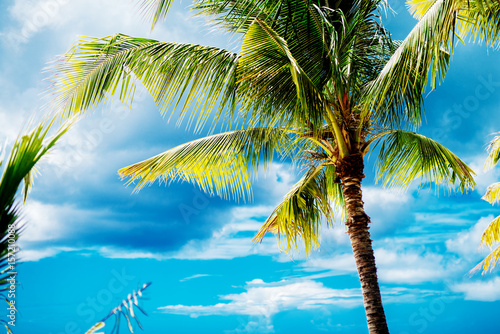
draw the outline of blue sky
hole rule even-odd
[[[25,209],[26,229],[21,238],[23,264],[19,266],[19,310],[15,334],[50,333],[83,333],[142,283],[153,281],[143,305],[150,315],[140,318],[146,333],[366,333],[366,322],[356,273],[348,239],[342,224],[323,230],[321,249],[306,259],[303,252],[295,252],[291,258],[278,250],[274,236],[267,237],[261,245],[253,245],[250,239],[296,179],[298,173],[285,161],[276,160],[253,184],[254,198],[248,203],[228,201],[205,195],[190,184],[153,185],[136,194],[118,178],[118,169],[200,136],[162,118],[147,93],[137,98],[131,111],[115,101],[95,110],[73,128],[43,165]],[[467,195],[438,192],[414,185],[407,192],[383,189],[373,182],[373,158],[368,162],[363,194],[367,212],[372,218],[372,233],[384,303],[391,333],[499,332],[499,324],[494,321],[500,302],[500,276],[497,272],[469,277],[468,272],[486,253],[478,249],[481,232],[499,210],[480,199],[488,184],[500,180],[499,168],[486,173],[481,170],[486,157],[485,146],[492,133],[500,131],[500,71],[497,51],[480,45],[458,45],[445,83],[426,96],[426,120],[419,132],[439,140],[467,162],[477,173],[478,189]],[[188,0],[174,7],[167,20],[150,34],[149,24],[138,15],[133,1],[107,0],[13,0],[0,3],[0,140],[12,142],[32,113],[40,114],[45,64],[67,50],[81,35],[103,37],[117,32],[167,41],[179,41],[218,46],[238,51],[238,39],[211,32],[201,19],[191,19],[187,10]],[[384,20],[396,39],[404,37],[414,24],[401,2],[388,1],[399,14]]]

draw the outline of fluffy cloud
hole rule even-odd
[[[481,237],[484,230],[494,218],[493,216],[481,217],[477,223],[467,230],[460,232],[453,238],[446,241],[446,246],[448,250],[457,254],[464,260],[470,263],[476,261],[487,254],[488,250],[479,248]]]
[[[254,316],[258,316],[268,318],[279,312],[296,309],[310,310],[323,307],[326,305],[334,305],[344,307],[354,307],[360,305],[361,301],[361,293],[359,289],[333,289],[326,287],[321,283],[312,280],[294,281],[283,281],[272,283],[267,283],[258,278],[246,283],[245,289],[246,291],[239,294],[232,294],[221,296],[220,299],[227,302],[223,302],[213,305],[205,306],[199,305],[195,306],[177,305],[170,305],[159,308],[162,312],[176,314],[184,314],[194,317],[208,315],[231,315],[236,314]]]
[[[500,277],[493,277],[495,278],[485,281],[479,280],[471,282],[469,281],[455,284],[451,286],[451,289],[456,292],[464,294],[465,300],[484,301],[490,302],[500,300]]]

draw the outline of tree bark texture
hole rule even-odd
[[[363,156],[360,154],[352,154],[339,161],[337,165],[337,172],[342,182],[342,186],[345,203],[346,217],[346,222],[357,269],[361,285],[369,332],[371,334],[388,334],[389,332],[383,307],[375,263],[375,259],[369,232],[369,227],[370,219],[365,213],[362,199],[361,182],[364,177],[363,171],[364,167]]]

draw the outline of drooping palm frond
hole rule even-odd
[[[105,334],[101,332],[97,333],[96,331],[101,329],[105,327],[105,322],[112,317],[116,319],[112,330],[110,334],[119,334],[120,326],[120,322],[123,317],[127,321],[127,325],[130,332],[134,334],[134,326],[131,319],[134,319],[137,325],[141,329],[143,329],[142,325],[139,320],[137,316],[136,309],[142,313],[142,314],[147,315],[143,308],[139,306],[139,301],[143,296],[144,290],[148,288],[152,283],[142,284],[142,287],[130,294],[104,318],[89,329],[85,334]]]
[[[493,168],[500,160],[500,136],[496,136],[490,143],[488,147],[489,154],[485,164],[485,169],[487,170]]]
[[[481,238],[481,244],[491,248],[497,243],[500,242],[500,215],[492,221],[484,231]],[[471,272],[475,272],[482,268],[483,273],[493,269],[500,258],[500,246],[498,246],[482,261],[471,270]]]
[[[418,126],[421,122],[423,102],[422,96],[429,79],[433,88],[444,78],[449,65],[450,55],[453,49],[453,33],[456,21],[457,12],[459,8],[455,1],[436,0],[428,9],[416,25],[394,53],[377,78],[369,85],[366,97],[364,109],[368,111],[375,109],[380,123],[383,127],[397,128],[404,124]]]
[[[453,0],[458,11],[456,14],[456,32],[463,38],[469,37],[479,42],[485,42],[490,45],[499,43],[500,29],[500,2],[493,0]],[[408,4],[410,12],[417,18],[421,19],[432,6],[438,1],[434,0],[409,0]]]
[[[214,193],[222,197],[247,198],[251,195],[251,191],[249,169],[256,173],[260,161],[264,161],[264,167],[267,162],[271,161],[275,153],[288,157],[294,149],[293,142],[288,131],[277,128],[253,128],[222,133],[198,139],[176,147],[149,159],[121,169],[118,173],[123,177],[129,177],[129,183],[138,180],[137,189],[156,180],[167,182],[177,180],[184,180],[199,185],[203,191],[212,194]]]
[[[489,185],[485,194],[482,198],[483,199],[488,202],[492,204],[494,204],[500,201],[500,182]]]
[[[492,271],[500,258],[500,246],[496,247],[491,253],[487,255],[483,261],[482,261],[471,270],[471,273],[474,273],[482,269],[482,272],[485,273],[489,270],[490,271]]]
[[[407,131],[396,130],[386,132],[379,140],[381,144],[377,166],[377,180],[382,180],[384,186],[399,186],[406,187],[415,179],[420,178],[424,181],[434,182],[437,185],[446,184],[450,187],[455,186],[458,182],[458,189],[463,192],[475,188],[475,182],[473,178],[474,172],[461,160],[447,148],[435,141],[422,135]]]
[[[260,242],[268,232],[277,234],[278,242],[282,249],[288,252],[292,248],[297,248],[299,236],[303,241],[307,255],[310,254],[312,247],[319,247],[319,239],[322,220],[332,224],[334,217],[334,212],[332,208],[332,204],[338,209],[343,208],[343,197],[340,183],[336,182],[337,179],[334,166],[325,166],[321,164],[317,166],[311,166],[305,174],[285,196],[284,200],[273,212],[260,229],[254,238],[254,241]],[[286,247],[283,247],[282,239],[284,239]]]
[[[182,43],[168,43],[118,34],[113,36],[97,39],[91,38],[83,39],[58,61],[49,68],[52,73],[50,80],[54,87],[48,92],[54,96],[52,106],[66,116],[76,115],[93,108],[108,97],[117,93],[124,103],[132,103],[136,85],[134,80],[140,80],[151,94],[163,114],[171,106],[177,106],[184,98],[180,121],[191,107],[191,116],[199,115],[197,125],[201,127],[216,106],[220,115],[226,107],[230,114],[235,109],[234,99],[235,71],[238,58],[236,54],[218,48]]]
[[[287,42],[274,31],[266,22],[256,19],[249,27],[242,44],[241,54],[237,69],[238,89],[239,101],[243,109],[253,119],[257,119],[257,124],[272,124],[276,123],[290,127],[294,127],[309,123],[316,124],[322,124],[324,115],[324,102],[320,93],[312,80],[300,66],[288,47]],[[274,94],[269,94],[270,90]]]
[[[23,194],[23,200],[26,201],[28,193],[32,185],[34,174],[36,164],[49,152],[65,132],[67,132],[73,121],[70,121],[60,127],[56,134],[50,138],[46,138],[54,120],[42,122],[31,131],[19,136],[14,143],[6,164],[0,161],[0,167],[3,166],[2,176],[0,180],[0,230],[1,234],[0,241],[0,290],[2,298],[8,302],[7,294],[4,293],[14,281],[17,284],[15,264],[20,262],[16,260],[18,249],[16,242],[22,229],[21,216],[21,210],[18,202],[16,199],[21,185],[24,181]],[[10,331],[9,324],[2,320],[3,325]]]
[[[152,28],[154,28],[161,20],[165,19],[173,3],[173,0],[140,0],[140,6],[141,10],[152,23]]]

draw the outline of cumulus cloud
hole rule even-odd
[[[360,305],[361,301],[361,293],[359,289],[332,289],[324,286],[322,283],[311,280],[295,281],[285,281],[267,283],[260,279],[254,279],[246,284],[245,289],[246,291],[239,294],[232,294],[221,296],[220,299],[228,302],[223,302],[213,305],[204,306],[200,305],[191,306],[183,305],[169,305],[158,308],[163,312],[168,313],[189,315],[193,317],[208,315],[232,315],[237,314],[242,315],[257,316],[268,318],[280,312],[297,309],[310,310],[323,307],[326,305],[334,305],[342,307],[354,307]]]
[[[465,300],[482,301],[490,302],[500,300],[500,277],[493,277],[495,278],[484,281],[482,280],[477,280],[472,282],[468,281],[452,285],[451,288],[454,292],[463,293]]]
[[[446,246],[448,250],[457,254],[464,260],[470,263],[474,262],[488,254],[488,250],[479,248],[481,237],[484,230],[494,218],[491,214],[490,216],[480,218],[477,223],[467,230],[457,233],[455,237],[447,240],[446,242]]]

